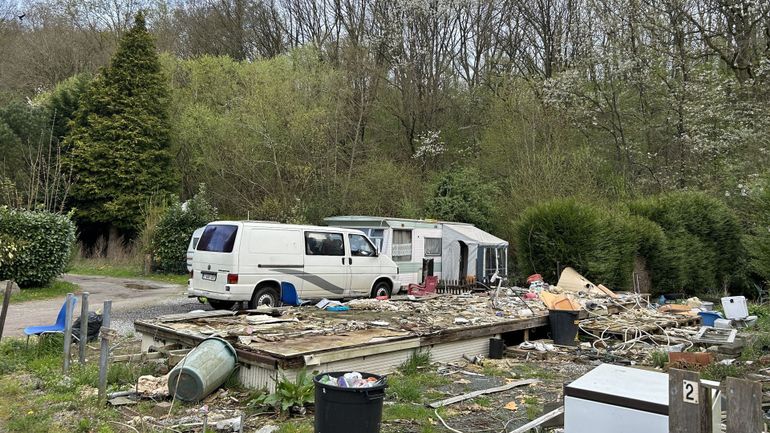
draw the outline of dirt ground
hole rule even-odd
[[[63,275],[63,280],[79,285],[82,292],[89,292],[89,303],[91,311],[101,310],[103,301],[112,299],[112,307],[117,326],[124,335],[134,329],[132,324],[138,311],[153,317],[162,314],[187,312],[192,309],[205,307],[195,300],[187,298],[184,293],[186,288],[180,285],[147,280],[98,276],[70,275]],[[53,324],[65,299],[54,298],[54,299],[16,303],[10,305],[4,331],[4,336],[23,336],[23,329],[29,326],[46,325]],[[77,304],[75,317],[79,317],[81,305]],[[123,316],[127,317],[124,326],[121,321]]]

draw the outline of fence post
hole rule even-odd
[[[79,363],[84,365],[85,361],[85,355],[87,342],[88,330],[88,323],[89,307],[88,302],[89,292],[83,292],[81,298],[82,303],[81,307],[80,324],[79,349]]]
[[[109,333],[111,306],[112,300],[105,300],[103,307],[103,319],[101,331],[102,332],[99,365],[99,375],[98,398],[100,402],[104,402],[106,395],[108,359],[110,348],[109,338],[106,337]]]
[[[725,382],[725,388],[727,399],[727,422],[726,420],[727,433],[759,433],[763,431],[763,414],[761,406],[762,400],[762,385],[758,382],[728,377]]]
[[[669,369],[669,433],[712,433],[712,420],[710,414],[711,403],[710,392],[700,384],[700,373],[675,369]]]
[[[0,339],[2,339],[5,321],[6,319],[8,307],[10,301],[11,293],[13,285],[13,280],[9,280],[6,286],[4,294],[2,306],[2,310],[0,310]]]
[[[72,337],[72,332],[74,309],[73,301],[74,297],[73,293],[67,293],[66,298],[66,302],[64,340],[64,345],[63,350],[64,354],[63,367],[63,372],[65,375],[69,374]]]

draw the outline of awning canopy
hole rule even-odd
[[[459,279],[461,264],[464,269],[463,275],[476,275],[479,247],[504,248],[508,247],[509,243],[472,225],[466,224],[454,224],[444,223],[442,227],[442,278],[452,280]],[[467,256],[462,264],[461,242],[467,246]]]
[[[491,246],[500,247],[509,246],[508,242],[482,230],[472,225],[460,224],[444,224],[443,226],[444,230],[443,239],[460,240],[469,243],[474,243],[480,246]]]

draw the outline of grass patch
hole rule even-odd
[[[431,371],[426,371],[426,367],[430,366],[430,356],[429,352],[415,352],[398,368],[398,373],[388,377],[388,385],[387,392],[388,396],[398,402],[417,403],[422,403],[439,398],[442,394],[432,388],[450,383],[450,380]]]
[[[111,263],[103,259],[75,259],[67,271],[73,274],[105,276],[119,278],[130,278],[145,279],[183,285],[187,284],[189,278],[187,274],[162,274],[158,273],[144,274],[141,264],[120,263]]]
[[[67,293],[79,293],[81,289],[78,285],[66,281],[56,280],[46,287],[36,288],[26,288],[21,290],[21,292],[15,295],[11,296],[10,303],[18,303],[56,298],[65,298]],[[4,290],[4,287],[0,289]]]
[[[405,363],[402,364],[399,369],[400,372],[405,375],[412,375],[417,374],[420,370],[425,368],[430,365],[430,352],[420,352],[414,351],[410,356]]]
[[[555,372],[545,369],[533,363],[521,363],[523,364],[518,364],[511,367],[512,371],[517,375],[515,376],[524,379],[536,378],[545,380],[549,380],[554,379],[557,377]]]
[[[289,420],[281,423],[277,433],[313,433],[314,429],[313,422],[311,419],[298,419],[294,420]]]
[[[44,338],[38,342],[33,342],[27,347],[22,339],[6,339],[0,345],[0,431],[41,433],[46,432],[97,432],[108,433],[113,431],[111,423],[121,415],[113,408],[98,405],[95,396],[84,391],[95,388],[98,375],[96,364],[83,365],[73,364],[69,377],[65,377],[61,374],[63,337],[54,335]],[[126,380],[140,371],[130,371],[117,372],[126,376]],[[113,376],[111,385],[118,385],[117,379]]]

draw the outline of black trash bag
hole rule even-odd
[[[87,341],[94,341],[98,338],[103,319],[101,315],[94,312],[89,312],[88,316],[87,329]],[[79,338],[80,334],[80,329],[81,317],[78,317],[75,321],[73,325],[72,332],[75,337]]]

